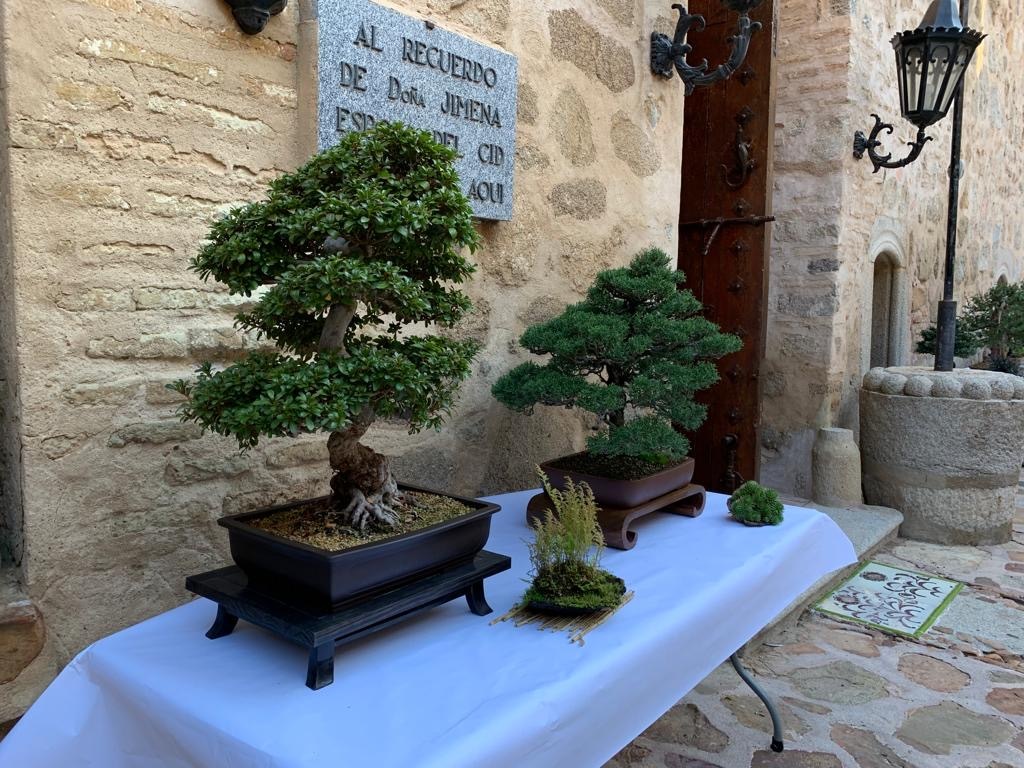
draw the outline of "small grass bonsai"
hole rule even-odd
[[[643,476],[687,457],[690,442],[673,427],[694,431],[706,419],[706,407],[694,401],[695,393],[712,385],[719,377],[713,361],[742,347],[738,337],[722,333],[714,323],[701,316],[702,305],[689,290],[679,288],[685,280],[683,273],[670,267],[669,256],[655,247],[639,253],[627,267],[599,272],[584,301],[568,307],[561,316],[527,329],[519,342],[533,354],[550,356],[546,364],[523,363],[500,378],[492,388],[495,398],[513,410],[529,414],[536,404],[581,408],[597,415],[607,428],[588,440],[588,455],[595,474],[625,478]]]
[[[777,492],[754,481],[748,481],[738,488],[728,499],[727,505],[731,515],[737,520],[749,525],[777,525],[783,521],[783,505]]]
[[[454,166],[457,152],[435,141],[429,133],[396,123],[381,123],[369,131],[344,134],[339,143],[271,183],[267,199],[236,208],[214,224],[207,241],[190,266],[204,279],[214,278],[226,284],[231,292],[248,296],[263,287],[253,307],[236,316],[237,326],[273,340],[281,352],[257,352],[220,371],[202,364],[194,381],[178,381],[172,387],[187,397],[181,416],[217,433],[235,437],[242,449],[256,445],[261,436],[290,436],[318,432],[329,432],[331,506],[338,520],[360,530],[396,526],[401,495],[387,458],[359,442],[376,418],[403,418],[413,431],[438,426],[452,405],[460,382],[468,376],[476,345],[439,336],[402,333],[410,326],[424,324],[453,325],[470,309],[470,300],[458,287],[474,270],[460,250],[476,248],[478,236]]]
[[[522,601],[533,609],[578,612],[596,611],[617,606],[626,590],[622,580],[599,567],[604,547],[604,538],[597,516],[597,505],[591,490],[585,483],[577,485],[570,478],[564,492],[552,487],[543,472],[541,478],[554,508],[548,510],[543,519],[533,522],[534,540],[529,546],[534,578]]]

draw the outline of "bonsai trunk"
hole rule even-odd
[[[400,519],[393,506],[403,498],[390,468],[389,459],[358,442],[374,421],[375,413],[371,407],[365,406],[347,429],[332,432],[328,440],[329,460],[334,473],[331,480],[332,503],[342,521],[361,531],[372,525],[395,527]],[[348,357],[344,342],[348,327],[355,313],[355,306],[333,305],[328,313],[318,346],[320,350],[334,350]]]
[[[375,419],[373,411],[367,406],[347,429],[331,433],[328,442],[330,464],[334,472],[331,480],[332,504],[344,522],[361,531],[372,525],[394,527],[399,522],[399,514],[393,507],[402,497],[390,468],[389,459],[358,442]]]

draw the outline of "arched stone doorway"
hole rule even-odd
[[[910,361],[910,317],[909,294],[902,250],[895,239],[886,238],[873,248],[867,271],[865,306],[870,315],[865,320],[862,335],[862,369],[907,365]]]

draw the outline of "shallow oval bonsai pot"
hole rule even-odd
[[[227,528],[232,557],[254,586],[316,609],[334,609],[438,571],[450,565],[471,559],[485,546],[489,535],[491,516],[501,509],[498,505],[402,484],[401,490],[425,492],[452,498],[472,508],[472,512],[416,531],[338,551],[329,551],[278,536],[250,525],[253,520],[308,504],[315,498],[219,518],[218,523]]]
[[[559,467],[559,463],[584,455],[584,451],[548,461],[540,465],[553,487],[564,491],[567,478],[571,478],[576,485],[584,481],[591,488],[598,503],[602,507],[625,508],[635,507],[688,485],[692,479],[695,467],[695,460],[688,457],[679,463],[644,477],[630,480],[611,478]]]

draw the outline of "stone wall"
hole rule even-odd
[[[92,640],[186,600],[184,575],[228,562],[225,534],[214,524],[220,515],[326,491],[324,439],[272,440],[241,456],[230,440],[207,436],[175,419],[176,397],[163,386],[205,360],[226,363],[256,344],[231,329],[240,302],[216,285],[202,283],[186,269],[213,217],[234,203],[258,197],[269,179],[299,164],[310,142],[307,106],[300,107],[310,76],[299,47],[307,37],[294,2],[256,38],[240,33],[222,3],[205,0],[42,0],[3,4],[3,83],[8,85],[9,166],[1,169],[10,192],[11,235],[1,263],[14,273],[0,292],[1,337],[17,342],[17,360],[3,349],[1,380],[20,383],[22,490],[5,482],[23,509],[24,550],[21,587],[46,619],[46,646],[29,668],[0,688],[0,722],[19,714],[61,665]],[[646,43],[653,21],[634,0],[573,4],[540,0],[435,0],[425,10],[440,23],[518,54],[521,78],[515,215],[511,222],[481,224],[485,246],[475,255],[479,270],[469,289],[477,309],[457,332],[484,344],[457,411],[443,431],[409,437],[399,425],[381,425],[369,438],[374,447],[394,455],[401,478],[463,492],[496,492],[528,484],[534,463],[579,445],[585,433],[581,420],[563,410],[546,410],[529,418],[512,415],[489,398],[490,384],[524,357],[515,342],[525,325],[552,316],[580,295],[598,269],[624,263],[635,250],[652,243],[675,251],[682,90],[677,83],[651,82]]]
[[[825,426],[838,383],[832,370],[834,325],[840,306],[840,217],[843,210],[843,155],[848,153],[847,122],[838,107],[844,99],[850,56],[850,15],[843,7],[819,0],[782,0],[779,6],[776,76],[776,116],[773,211],[778,221],[773,225],[769,275],[769,304],[762,392],[761,480],[775,487],[807,496],[810,492],[810,457],[816,426]]]
[[[9,291],[0,291],[0,570],[17,568],[21,561],[22,539],[20,441],[20,409],[17,394],[15,311],[13,296]],[[10,161],[7,112],[8,79],[0,75],[0,286],[14,285],[14,252],[11,246],[10,213]],[[5,38],[5,19],[0,14],[0,41]]]
[[[885,150],[900,158],[917,129],[900,118],[894,61],[889,40],[897,32],[917,27],[928,4],[909,0],[783,0],[780,19],[775,211],[780,221],[774,227],[762,449],[764,478],[781,488],[804,495],[810,491],[809,458],[816,426],[858,428],[857,391],[870,360],[872,287],[875,258],[886,258],[895,263],[894,364],[932,361],[912,352],[921,330],[933,323],[942,288],[952,113],[928,132],[934,137],[916,162],[902,169],[873,172],[869,161],[851,157],[854,131],[870,131],[874,111],[896,126],[895,136],[886,138]],[[1024,163],[1021,124],[1013,119],[1024,111],[1024,90],[1018,63],[1024,54],[1024,39],[1011,30],[1022,5],[973,0],[970,24],[989,33],[968,73],[963,142],[966,176],[962,178],[956,296],[959,301],[988,289],[1003,274],[1012,282],[1024,278],[1024,228],[1019,212]]]

